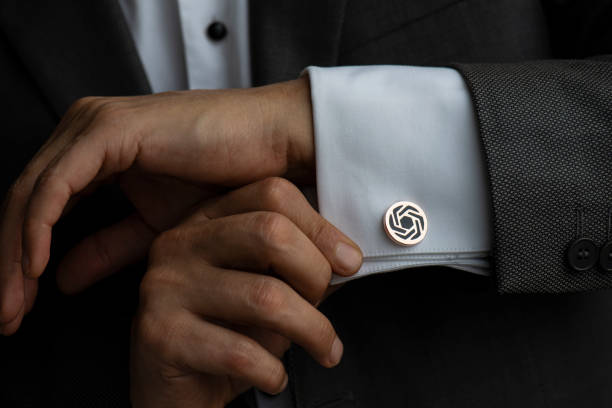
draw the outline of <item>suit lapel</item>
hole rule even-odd
[[[90,95],[104,96],[141,94],[150,92],[150,87],[118,2],[114,0],[85,1],[81,0],[9,0],[0,2],[0,25],[14,49],[58,116],[62,115],[70,104],[77,98]]]
[[[302,1],[272,0],[250,0],[250,21],[252,76],[254,85],[261,85],[295,78],[307,65],[333,66],[337,64],[337,56],[346,0],[307,0]]]

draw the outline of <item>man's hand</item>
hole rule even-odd
[[[86,240],[69,257],[73,270],[79,259],[91,259],[90,255],[102,254],[107,258],[82,280],[67,289],[77,290],[145,254],[156,234],[173,224],[187,208],[207,194],[201,187],[243,185],[269,176],[312,177],[314,157],[311,105],[307,78],[264,87],[241,90],[175,92],[149,96],[110,98],[87,98],[77,101],[69,110],[52,136],[31,161],[7,195],[0,226],[0,333],[10,334],[17,330],[24,315],[32,307],[37,289],[37,280],[48,263],[52,228],[65,211],[74,203],[77,194],[94,189],[100,181],[119,175],[123,189],[138,210],[136,214]]]
[[[287,384],[287,375],[279,358],[292,341],[302,346],[321,364],[327,367],[335,366],[341,358],[343,347],[330,322],[315,307],[324,297],[333,270],[346,276],[357,271],[361,263],[361,253],[355,244],[313,210],[298,189],[286,180],[271,178],[239,189],[227,195],[208,202],[177,227],[161,234],[152,245],[148,270],[141,285],[140,308],[133,325],[131,368],[132,401],[135,407],[221,407],[253,385],[268,393],[279,393]]]

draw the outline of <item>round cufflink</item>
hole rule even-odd
[[[389,207],[385,214],[383,223],[385,232],[392,241],[398,245],[409,246],[416,245],[424,239],[427,233],[427,229],[428,225],[425,213],[421,207],[412,202],[405,201],[401,201],[395,203]]]
[[[569,246],[567,254],[569,264],[572,269],[579,272],[586,271],[593,268],[597,264],[599,252],[597,246],[594,241],[588,238],[581,237],[573,241]]]
[[[608,272],[612,272],[612,241],[609,241],[605,244],[604,244],[600,251],[600,266],[603,271]]]

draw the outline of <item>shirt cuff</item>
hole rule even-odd
[[[358,273],[349,278],[333,277],[332,284],[372,274],[423,266],[440,265],[480,274],[488,274],[491,243],[490,220],[490,207],[485,166],[478,136],[474,111],[466,85],[458,72],[450,68],[434,68],[402,66],[325,67],[308,67],[305,72],[310,78],[315,136],[318,208],[321,214],[355,241],[364,252],[364,263]],[[428,218],[428,231],[422,242],[410,247],[399,246],[389,239],[383,228],[383,217],[388,208],[397,201],[409,201],[419,204]]]

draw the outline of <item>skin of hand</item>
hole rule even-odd
[[[37,293],[37,279],[43,272],[49,260],[52,228],[58,220],[78,199],[79,195],[95,189],[102,182],[117,180],[136,209],[136,213],[86,239],[69,253],[58,271],[58,284],[66,292],[75,292],[130,263],[145,256],[155,236],[172,225],[195,203],[221,188],[236,187],[272,176],[282,176],[297,180],[312,179],[314,175],[314,149],[312,115],[308,77],[258,88],[234,90],[172,92],[153,95],[130,97],[90,97],[79,100],[70,108],[50,138],[26,167],[8,193],[3,207],[0,228],[0,332],[8,336],[17,330],[25,314],[32,308]]]
[[[139,309],[132,327],[131,375],[131,399],[134,407],[222,407],[252,385],[272,394],[282,391],[287,383],[287,375],[280,358],[292,341],[303,347],[323,366],[332,367],[340,361],[343,346],[329,320],[314,307],[325,297],[332,271],[348,275],[356,272],[361,263],[361,255],[356,245],[317,213],[294,185],[284,179],[270,178],[246,186],[207,202],[198,208],[178,226],[162,233],[151,246],[148,270],[141,284]]]

